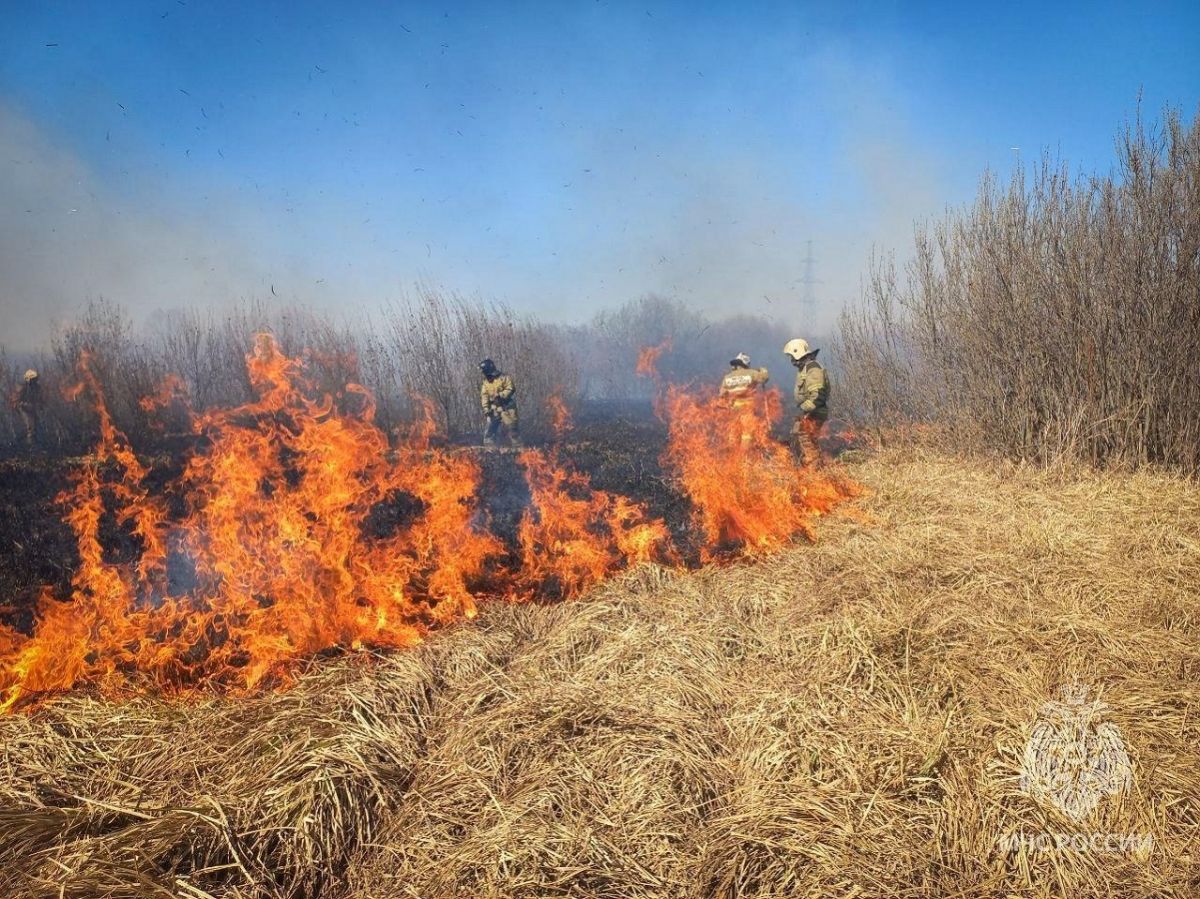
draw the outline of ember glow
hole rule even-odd
[[[302,362],[284,355],[270,336],[258,336],[246,364],[255,399],[239,407],[189,414],[197,445],[177,480],[156,493],[148,487],[148,472],[113,422],[87,355],[81,356],[74,396],[92,403],[98,415],[100,442],[58,500],[81,557],[66,597],[42,591],[31,635],[0,624],[0,712],[32,704],[40,697],[86,685],[113,698],[146,687],[177,694],[203,688],[239,692],[287,683],[299,662],[326,651],[413,646],[432,628],[475,616],[477,599],[573,598],[625,567],[646,562],[680,565],[667,525],[632,498],[593,487],[588,476],[562,459],[559,448],[523,450],[516,460],[529,488],[530,501],[518,524],[514,548],[489,530],[479,500],[482,471],[477,455],[441,445],[432,405],[421,401],[415,421],[394,443],[374,424],[374,400],[364,388],[350,383],[335,398],[321,393],[306,379]],[[856,486],[824,469],[803,470],[770,432],[782,409],[778,393],[764,393],[759,404],[735,409],[717,400],[669,387],[658,405],[670,428],[664,463],[692,504],[702,561],[779,548],[797,536],[813,537],[812,520],[858,492]],[[187,405],[182,382],[172,378],[142,404],[148,412]],[[102,522],[113,522],[136,551],[116,553],[102,542]],[[557,443],[571,426],[567,406],[556,398],[550,404]],[[647,374],[667,345],[643,352]]]

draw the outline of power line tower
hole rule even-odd
[[[813,256],[813,240],[806,241],[807,247],[806,255],[803,261],[803,276],[798,280],[802,287],[800,306],[806,324],[815,317],[816,305],[815,286],[822,282],[814,276],[815,260]]]

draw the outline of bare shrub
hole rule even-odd
[[[786,384],[789,380],[789,370],[781,348],[788,339],[797,335],[785,323],[745,313],[716,320],[676,300],[650,295],[596,315],[590,324],[581,365],[584,391],[590,397],[621,400],[650,398],[654,390],[653,383],[635,374],[639,350],[669,341],[672,349],[661,356],[658,367],[663,379],[671,383],[718,382],[729,359],[740,351],[750,354],[753,365],[770,367],[773,376]],[[816,335],[805,333],[811,339]]]
[[[516,379],[523,431],[535,439],[546,435],[548,398],[557,394],[571,409],[583,398],[605,400],[647,400],[656,388],[634,372],[640,349],[670,339],[673,348],[662,359],[662,375],[671,383],[717,382],[730,358],[738,352],[749,352],[755,365],[766,365],[786,392],[792,374],[780,350],[793,331],[782,323],[752,314],[713,319],[677,301],[650,296],[601,313],[585,324],[565,325],[542,323],[505,305],[421,286],[406,300],[344,322],[306,307],[247,301],[222,312],[198,307],[154,313],[143,327],[137,327],[119,305],[103,300],[92,302],[54,337],[51,355],[23,357],[3,367],[3,387],[11,396],[17,388],[22,364],[36,364],[45,384],[44,444],[51,448],[85,450],[96,430],[87,404],[66,402],[61,390],[76,380],[74,369],[80,353],[87,349],[116,423],[138,445],[146,446],[163,435],[162,422],[177,430],[184,426],[181,410],[146,413],[139,401],[158,390],[168,373],[177,376],[190,403],[197,411],[240,404],[253,397],[244,362],[256,332],[272,332],[286,354],[303,358],[307,375],[319,389],[340,400],[346,383],[361,383],[375,395],[377,420],[388,432],[411,417],[413,396],[429,397],[453,439],[476,438],[482,425],[478,399],[479,361],[489,356]],[[9,446],[18,442],[21,428],[10,405],[0,417]]]
[[[77,379],[74,366],[86,350],[117,425],[137,446],[151,443],[162,434],[139,401],[159,390],[168,373],[178,377],[191,405],[198,410],[240,404],[253,397],[244,362],[256,332],[272,332],[286,354],[303,358],[306,375],[318,389],[340,400],[348,383],[362,383],[376,396],[379,423],[389,430],[411,414],[411,398],[418,393],[433,399],[453,437],[474,436],[479,431],[478,361],[490,355],[517,378],[521,411],[526,428],[536,437],[542,429],[546,399],[556,393],[572,406],[578,395],[579,375],[567,329],[538,323],[499,304],[488,304],[425,288],[410,302],[390,308],[379,322],[368,316],[342,324],[325,314],[297,306],[275,306],[251,301],[220,314],[207,309],[181,309],[157,313],[140,329],[118,304],[94,300],[53,338],[50,354],[0,358],[0,386],[8,400],[0,417],[7,445],[20,444],[21,427],[12,404],[25,367],[32,364],[43,376],[42,444],[46,449],[85,450],[96,430],[89,404],[66,401],[62,392]]]
[[[386,310],[384,337],[372,346],[372,367],[408,394],[431,398],[454,436],[476,435],[482,426],[479,402],[479,362],[490,357],[516,380],[523,429],[535,436],[545,431],[547,399],[557,393],[571,406],[578,396],[579,373],[561,328],[540,323],[518,314],[503,304],[485,302],[421,286],[416,297]]]
[[[915,256],[899,278],[890,260],[877,260],[860,305],[844,314],[839,332],[847,385],[859,415],[879,424],[938,422],[957,446],[970,449],[988,447],[1014,457],[1045,462],[1070,458],[1094,464],[1165,463],[1200,472],[1200,371],[1194,361],[1200,341],[1200,117],[1188,125],[1168,109],[1160,126],[1147,126],[1139,117],[1118,135],[1116,172],[1105,176],[1072,177],[1066,166],[1044,157],[1029,173],[1020,168],[1006,187],[985,174],[975,204],[916,231]]]
[[[90,365],[105,390],[107,404],[119,426],[135,440],[146,434],[146,415],[139,405],[140,398],[153,392],[166,374],[156,353],[135,330],[132,319],[117,305],[102,298],[89,303],[80,316],[59,330],[51,345],[52,358],[44,361],[41,371],[45,382],[42,393],[44,404],[43,433],[57,444],[77,448],[94,430],[93,415],[88,405],[68,401],[62,393],[78,380],[75,367],[85,351],[90,357]]]

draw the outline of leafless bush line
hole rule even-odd
[[[654,385],[634,373],[639,348],[671,339],[673,349],[663,359],[663,375],[678,383],[703,379],[715,383],[731,355],[748,350],[757,363],[776,366],[779,378],[788,379],[779,349],[791,333],[782,325],[754,315],[714,320],[675,301],[650,296],[596,316],[590,323],[572,326],[543,323],[503,305],[420,285],[413,296],[353,321],[340,323],[328,315],[301,307],[280,307],[251,301],[222,314],[201,308],[160,313],[138,328],[118,304],[102,300],[90,302],[78,318],[59,330],[48,351],[16,357],[0,348],[0,391],[14,397],[24,370],[30,364],[42,373],[44,409],[41,424],[41,447],[53,451],[84,451],[96,432],[90,404],[66,401],[62,390],[77,380],[74,367],[82,351],[88,351],[116,423],[138,445],[150,445],[164,433],[185,427],[181,404],[148,414],[140,405],[142,398],[157,392],[169,373],[180,377],[192,408],[200,410],[246,402],[252,395],[243,362],[256,332],[273,332],[286,354],[303,357],[308,378],[335,397],[346,383],[363,383],[377,398],[376,421],[388,432],[412,417],[414,396],[429,397],[452,438],[471,438],[479,432],[478,361],[489,356],[517,379],[523,429],[536,438],[545,432],[547,399],[556,394],[572,407],[583,397],[622,401],[647,399]],[[11,447],[20,445],[20,424],[11,403],[0,412],[0,441]]]
[[[843,396],[851,396],[857,416],[878,425],[935,423],[958,449],[991,449],[1018,458],[1048,463],[1067,459],[1095,465],[1165,463],[1193,473],[1200,471],[1200,369],[1195,362],[1200,340],[1200,116],[1188,124],[1167,109],[1160,125],[1146,125],[1139,116],[1118,134],[1116,169],[1106,176],[1072,177],[1066,166],[1045,157],[1028,172],[1020,168],[1006,187],[985,174],[974,205],[916,230],[914,259],[899,273],[892,259],[876,259],[860,304],[843,314],[838,335],[844,370]]]

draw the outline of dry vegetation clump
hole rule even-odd
[[[600,591],[597,601],[549,608],[518,608],[500,614],[518,619],[525,636],[520,652],[505,668],[487,672],[467,691],[448,697],[432,721],[429,756],[404,805],[380,841],[387,846],[376,859],[355,870],[355,893],[389,895],[546,896],[687,895],[702,846],[696,840],[725,790],[723,715],[737,688],[729,676],[735,627],[725,610],[700,611],[705,598],[688,577],[674,578],[646,568]],[[669,596],[662,607],[625,600],[630,596]]]
[[[92,302],[55,334],[51,352],[11,354],[14,348],[0,348],[0,449],[18,447],[24,435],[13,402],[27,365],[41,372],[43,406],[38,443],[41,450],[55,453],[83,451],[94,439],[96,427],[91,409],[66,399],[62,392],[75,382],[79,356],[86,351],[118,427],[142,450],[158,444],[166,433],[190,432],[183,400],[197,411],[238,406],[254,396],[244,364],[258,333],[270,333],[287,355],[302,359],[306,378],[340,402],[349,383],[365,385],[376,400],[375,419],[386,432],[412,421],[416,394],[434,401],[441,423],[453,437],[477,437],[481,425],[478,404],[479,361],[491,354],[518,380],[524,424],[533,436],[544,431],[544,404],[552,394],[574,403],[581,378],[571,345],[556,326],[544,325],[505,306],[422,287],[414,296],[386,308],[380,315],[347,321],[303,306],[245,302],[222,314],[208,310],[184,309],[159,314],[154,321],[137,326],[120,306],[104,301]],[[165,393],[174,395],[164,408],[145,408],[144,399]]]
[[[973,205],[948,212],[940,222],[918,226],[910,260],[900,272],[890,259],[877,260],[859,303],[842,317],[840,331],[839,401],[873,427],[932,422],[941,425],[957,449],[997,451],[1011,458],[1053,462],[1066,458],[1094,465],[1154,463],[1200,473],[1200,369],[1194,364],[1200,329],[1200,114],[1188,120],[1168,108],[1158,124],[1136,119],[1117,135],[1112,171],[1082,177],[1045,156],[1027,169],[1019,165],[1007,185],[985,174]]]
[[[571,604],[485,607],[480,618],[388,659],[319,661],[290,691],[275,696],[113,705],[72,697],[0,723],[0,896],[310,896],[397,899],[401,897],[980,896],[1193,896],[1200,887],[1197,674],[1200,669],[1200,488],[1160,473],[1075,475],[1008,466],[995,470],[933,455],[891,455],[854,466],[873,494],[864,504],[872,522],[837,516],[822,522],[819,541],[758,562],[683,574],[643,566]],[[1104,698],[1133,765],[1133,786],[1078,823],[1021,789],[1022,757],[1040,708],[1062,684],[1078,682]],[[1147,833],[1153,845],[1120,852],[1007,850],[1006,836],[1041,832]]]
[[[96,423],[90,408],[66,399],[62,392],[76,381],[79,355],[86,350],[117,425],[143,453],[162,444],[164,437],[190,432],[184,401],[197,411],[238,406],[253,397],[244,362],[258,333],[271,333],[286,354],[303,360],[305,375],[322,392],[341,400],[347,383],[364,385],[376,400],[375,419],[386,432],[405,425],[415,416],[414,395],[433,401],[440,422],[453,439],[480,439],[479,362],[490,356],[516,380],[523,432],[530,438],[550,436],[547,402],[556,396],[573,409],[580,397],[618,403],[650,399],[655,385],[635,372],[638,352],[648,344],[671,340],[673,348],[664,360],[663,374],[676,383],[699,381],[715,385],[730,355],[747,350],[758,365],[771,365],[776,379],[786,388],[793,375],[780,349],[792,333],[785,325],[754,314],[712,319],[678,301],[649,296],[601,313],[585,324],[562,325],[543,322],[499,304],[419,284],[406,298],[348,320],[298,304],[250,300],[222,312],[187,308],[156,313],[139,325],[119,305],[103,300],[92,301],[56,331],[49,352],[0,345],[0,453],[24,450],[24,429],[14,404],[26,367],[41,372],[42,404],[38,449],[53,454],[85,452],[95,438]],[[147,407],[147,397],[170,398]]]
[[[423,658],[413,654],[375,663],[371,677],[364,677],[360,666],[331,666],[315,671],[296,692],[228,702],[210,699],[196,704],[139,701],[116,707],[83,698],[67,698],[33,718],[15,717],[4,721],[1,828],[6,837],[0,849],[0,895],[92,896],[197,895],[214,883],[259,884],[270,895],[316,895],[336,879],[350,852],[369,839],[410,778],[421,752],[421,735],[431,676]]]

